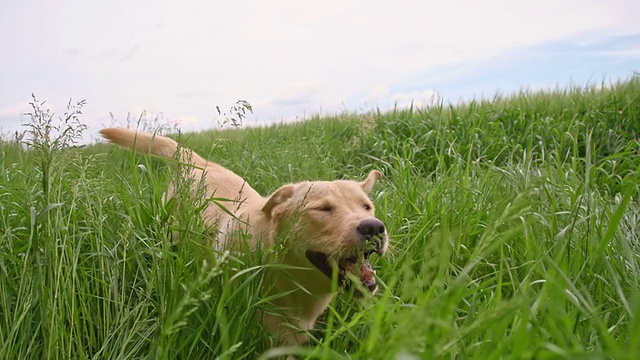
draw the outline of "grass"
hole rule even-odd
[[[312,179],[361,178],[372,168],[382,169],[386,176],[373,195],[380,217],[386,224],[393,241],[389,257],[374,259],[382,291],[375,297],[355,301],[351,294],[340,294],[317,324],[312,346],[291,350],[304,359],[429,359],[433,358],[482,359],[640,359],[640,188],[640,79],[636,77],[608,86],[529,92],[459,105],[314,119],[298,124],[181,135],[183,144],[244,176],[261,194],[268,194],[284,183]],[[179,179],[179,168],[169,162],[140,156],[106,145],[78,148],[70,147],[75,133],[43,128],[54,116],[34,111],[34,127],[42,136],[1,142],[0,148],[0,359],[72,358],[249,359],[282,355],[257,321],[258,311],[269,306],[259,293],[265,262],[262,254],[212,254],[198,212],[201,204],[184,190],[171,202],[162,199],[169,181]],[[71,127],[79,114],[72,108],[61,120]]]

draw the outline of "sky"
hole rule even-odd
[[[334,115],[345,111],[357,113],[412,104],[423,106],[439,102],[452,103],[510,93],[525,89],[533,90],[614,82],[640,72],[640,0],[520,0],[383,1],[377,0],[273,1],[243,0],[229,1],[121,0],[101,1],[72,0],[60,1],[42,0],[4,1],[0,15],[0,132],[7,134],[26,129],[20,124],[29,120],[31,93],[57,114],[63,114],[68,101],[86,100],[80,120],[88,125],[84,141],[92,141],[99,128],[142,116],[178,124],[182,132],[217,128],[221,119],[215,107],[225,111],[239,100],[249,101],[254,111],[244,120],[247,126],[304,119],[316,115]]]

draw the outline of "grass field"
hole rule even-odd
[[[305,359],[640,359],[640,77],[612,85],[520,94],[460,105],[312,119],[303,123],[180,135],[181,143],[239,173],[264,195],[285,183],[312,179],[361,178],[374,167],[386,174],[372,196],[392,238],[390,256],[373,259],[382,290],[374,297],[357,300],[350,294],[339,295],[317,325],[313,346],[290,350]],[[251,359],[281,355],[257,320],[258,310],[269,307],[259,292],[264,266],[260,254],[226,254],[214,257],[204,234],[196,200],[163,202],[161,197],[169,182],[180,174],[174,163],[141,156],[104,144],[82,148],[69,147],[77,133],[51,134],[45,111],[31,123],[32,136],[0,143],[0,359]],[[78,130],[82,117],[72,109],[59,126]]]

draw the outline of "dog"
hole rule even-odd
[[[284,185],[267,197],[262,196],[234,172],[214,162],[204,159],[191,150],[179,147],[178,143],[170,138],[123,128],[105,128],[100,131],[102,136],[115,145],[142,153],[177,159],[189,165],[188,173],[196,182],[201,181],[209,198],[234,200],[224,209],[213,201],[207,205],[202,214],[205,223],[218,229],[214,247],[220,250],[234,248],[239,241],[238,233],[250,235],[249,245],[253,248],[270,246],[283,239],[278,248],[277,262],[285,265],[268,269],[265,289],[271,294],[284,294],[274,297],[273,304],[282,310],[282,314],[262,313],[264,327],[281,343],[288,346],[302,344],[308,341],[307,331],[313,328],[318,317],[325,311],[334,295],[334,276],[340,284],[349,278],[361,282],[364,287],[373,293],[377,290],[375,274],[368,260],[372,252],[383,256],[388,248],[389,240],[385,226],[375,215],[375,208],[368,195],[383,174],[375,169],[362,181],[339,180],[331,181],[311,181]]]

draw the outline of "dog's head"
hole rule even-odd
[[[383,174],[375,170],[370,172],[367,178],[361,182],[344,180],[309,182],[285,185],[272,194],[262,209],[278,231],[288,232],[285,236],[295,243],[287,250],[293,250],[306,259],[330,280],[334,270],[338,270],[338,279],[342,283],[349,273],[354,274],[373,293],[377,288],[374,272],[367,260],[373,252],[383,256],[388,246],[388,237],[384,224],[375,217],[375,207],[367,195],[372,190],[375,183]]]

